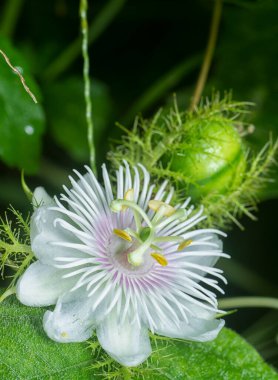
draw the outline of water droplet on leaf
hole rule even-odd
[[[24,127],[24,130],[26,134],[31,135],[34,133],[34,127],[30,125],[28,125]]]

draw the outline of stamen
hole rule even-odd
[[[193,240],[185,240],[181,243],[180,243],[177,249],[178,251],[182,251],[183,249],[187,247],[191,244],[192,244]]]
[[[170,242],[182,243],[185,240],[182,237],[178,236],[160,236],[162,237],[158,236],[160,237],[156,237],[154,240],[155,243]]]
[[[134,189],[132,188],[128,190],[127,190],[124,196],[124,199],[130,201],[134,201]]]
[[[130,228],[126,228],[125,231],[127,233],[133,238],[137,240],[139,240],[139,235],[134,231]]]
[[[123,207],[123,205],[119,202],[117,200],[113,200],[110,205],[110,209],[114,212],[117,212],[115,213],[122,211]]]
[[[176,209],[168,204],[164,202],[157,200],[150,200],[148,204],[149,208],[154,211],[157,212],[162,207],[164,208],[163,215],[164,216],[168,216],[166,217],[173,215],[176,211]]]
[[[124,200],[130,201],[134,201],[134,189],[130,188],[132,189],[127,190],[124,195]],[[122,206],[122,211],[126,210],[129,207],[127,206]]]
[[[149,227],[152,227],[152,224],[150,220],[147,215],[141,207],[134,202],[132,201],[118,199],[111,202],[110,207],[113,212],[118,212],[122,210],[124,206],[125,206],[132,209],[134,213],[135,216],[136,214],[136,212],[142,217]]]
[[[168,217],[168,218],[161,221],[156,225],[156,229],[161,229],[168,225],[173,221],[175,220],[179,220],[182,223],[187,216],[187,211],[184,209],[179,209],[175,211],[175,213]]]
[[[132,238],[126,231],[118,229],[113,229],[113,233],[122,239],[128,241],[128,242],[132,242]]]
[[[143,257],[146,251],[150,246],[152,243],[154,239],[154,235],[155,233],[154,229],[150,229],[150,233],[149,236],[146,241],[145,241],[134,251],[128,254],[128,259],[129,263],[135,266],[138,266],[142,264],[143,262]]]
[[[156,225],[161,220],[165,218],[166,207],[163,205],[161,205],[155,213],[154,218],[153,216],[152,221],[153,225]],[[168,216],[167,219],[169,218]]]
[[[163,249],[158,246],[154,244],[151,244],[150,247],[155,250],[158,250],[159,251]]]
[[[151,256],[162,266],[167,266],[168,264],[168,262],[166,258],[161,254],[157,252],[153,252],[152,254],[151,252]]]

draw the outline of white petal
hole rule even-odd
[[[70,289],[76,281],[72,278],[64,279],[62,277],[65,271],[51,267],[52,266],[45,265],[37,261],[29,266],[25,273],[21,277],[17,284],[16,295],[20,302],[28,306],[47,306],[55,304],[59,296]]]
[[[67,293],[60,297],[53,312],[47,311],[44,316],[43,323],[44,329],[50,339],[61,343],[76,342],[82,342],[90,338],[92,334],[94,326],[94,322],[92,310],[92,299],[88,298],[86,290],[83,288],[73,292]]]
[[[46,206],[54,205],[55,203],[53,199],[47,193],[43,187],[37,187],[34,191],[32,201],[33,207],[36,208],[43,205]]]
[[[33,241],[38,234],[45,233],[45,232],[51,235],[52,239],[54,239],[58,234],[58,230],[54,225],[54,220],[61,217],[61,214],[57,212],[51,210],[46,206],[42,206],[36,209],[36,210],[33,214],[31,220],[31,242]]]
[[[50,265],[58,264],[54,261],[56,257],[73,257],[82,258],[87,256],[78,250],[58,246],[51,244],[54,242],[75,242],[74,236],[63,229],[59,223],[54,225],[55,218],[63,218],[62,214],[52,210],[45,206],[41,206],[34,213],[31,220],[31,248],[35,255],[43,264]]]
[[[121,318],[117,319],[116,313],[112,313],[97,327],[97,335],[100,343],[104,350],[116,361],[125,366],[137,366],[147,359],[152,352],[147,328],[140,326],[136,322],[132,323],[126,322],[122,323]]]
[[[179,324],[175,324],[170,321],[166,324],[162,324],[157,328],[155,329],[155,333],[165,336],[173,338],[179,338],[191,341],[196,341],[201,342],[210,341],[216,338],[218,334],[224,325],[225,324],[224,320],[212,319],[211,320],[193,317],[188,317],[188,323],[184,322],[180,322]]]
[[[204,234],[206,235],[202,235],[200,239],[196,240],[195,241],[199,245],[194,245],[194,241],[194,240],[193,239],[193,244],[188,246],[185,250],[185,252],[191,252],[206,251],[209,253],[213,251],[221,251],[222,253],[223,244],[216,234]],[[214,256],[193,256],[195,255],[186,257],[186,261],[189,262],[194,263],[205,266],[212,267],[215,265],[219,258],[220,257]],[[215,246],[212,246],[205,244],[207,242],[215,244]],[[203,240],[206,239],[203,243],[203,244],[198,240]]]

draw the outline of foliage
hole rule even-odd
[[[153,353],[147,362],[136,368],[123,368],[109,358],[100,348],[97,342],[93,339],[90,343],[76,344],[64,344],[56,343],[48,339],[42,329],[42,316],[45,310],[23,306],[10,298],[0,305],[0,316],[2,322],[0,326],[0,373],[2,378],[13,380],[20,378],[27,380],[36,378],[58,380],[128,379],[163,379],[182,380],[186,379],[203,380],[207,379],[244,380],[277,380],[278,376],[273,370],[264,363],[256,351],[240,337],[230,330],[224,329],[215,341],[206,343],[188,343],[156,336],[152,336]]]
[[[41,148],[41,137],[45,124],[45,116],[41,105],[34,104],[31,99],[22,86],[19,79],[7,65],[2,56],[0,56],[0,130],[1,137],[0,142],[0,158],[9,166],[24,169],[31,174],[38,170]],[[23,74],[28,85],[35,92],[39,99],[41,98],[39,89],[28,70],[28,65],[22,55],[11,45],[9,41],[0,36],[0,47],[8,56],[12,64],[19,67]]]
[[[5,218],[0,218],[0,268],[2,276],[3,277],[12,279],[9,283],[9,285],[5,291],[0,297],[0,302],[12,293],[14,285],[20,276],[30,264],[33,258],[33,254],[30,245],[30,216],[24,219],[21,213],[17,211],[12,207],[10,207],[8,215],[6,212]],[[13,274],[7,274],[5,273],[7,269],[11,270]],[[14,218],[14,222],[11,222],[12,218]]]
[[[43,184],[48,190],[57,192],[60,184],[68,174],[69,169],[88,161],[81,73],[81,37],[79,37],[78,2],[58,0],[38,4],[37,0],[6,0],[0,3],[0,48],[7,53],[12,63],[22,69],[26,82],[39,100],[39,105],[35,105],[23,89],[20,82],[0,56],[0,167],[1,174],[0,201],[3,210],[12,201],[18,209],[26,210],[28,205],[24,196],[18,190],[19,176],[17,171],[9,168],[24,168],[27,173],[39,175],[28,180],[32,187]],[[238,129],[244,136],[248,164],[240,186],[224,196],[220,194],[211,208],[209,197],[203,199],[209,224],[230,225],[231,221],[251,227],[243,236],[239,231],[231,231],[224,247],[234,256],[225,269],[229,282],[228,295],[259,292],[263,296],[275,291],[277,261],[273,241],[277,228],[273,220],[277,208],[278,186],[278,171],[271,171],[277,146],[277,60],[277,0],[223,0],[223,13],[217,47],[205,92],[210,95],[212,88],[223,92],[231,88],[237,99],[247,99],[256,104],[249,119],[252,124],[249,129],[245,121],[241,102],[232,110],[231,117],[240,111]],[[149,119],[137,118],[136,128],[141,131],[150,126],[150,115],[170,98],[172,103],[172,91],[178,92],[179,109],[187,109],[206,43],[213,2],[200,0],[192,2],[173,1],[171,8],[167,2],[144,0],[136,3],[119,0],[95,0],[90,6],[90,40],[91,70],[94,77],[92,88],[93,115],[97,133],[98,164],[102,162],[107,150],[107,140],[119,137],[120,129],[113,127],[114,119],[126,124],[124,146],[133,134],[130,122],[139,111]],[[13,334],[9,336],[9,327],[0,339],[8,339],[10,348],[0,345],[1,358],[0,377],[11,379],[23,370],[41,379],[41,374],[30,361],[30,356],[40,363],[41,368],[57,368],[60,378],[87,379],[87,366],[95,366],[94,372],[109,368],[102,365],[109,359],[92,364],[89,350],[83,350],[84,345],[61,346],[46,340],[41,329],[41,310],[29,309],[16,305],[8,310],[6,300],[1,314],[6,327],[11,322]],[[28,237],[23,225],[11,224],[10,219],[18,219],[19,213],[13,210],[1,223],[0,249],[2,274],[6,285],[13,281],[2,299],[13,292],[13,285],[18,277],[32,260]],[[271,336],[262,339],[261,332],[270,328],[265,321],[254,333],[265,356],[277,364],[277,323],[271,331]],[[240,331],[251,325],[260,314],[257,310],[231,315],[229,325]],[[267,198],[267,203],[261,205],[261,220],[254,225],[244,218],[246,214],[253,218],[257,203]],[[220,353],[203,363],[203,358],[198,357],[199,364],[213,369],[223,352],[219,346]],[[110,363],[111,376],[130,377],[130,372],[119,368],[115,363]],[[233,360],[242,371],[245,359],[240,353]],[[22,322],[24,336],[14,336],[18,321]],[[34,339],[36,352],[26,351],[29,339]],[[220,337],[229,346],[229,333],[226,329]],[[167,130],[164,110],[157,116]],[[242,340],[236,337],[234,350],[241,349]],[[175,110],[165,112],[177,123]],[[142,151],[140,133],[135,152]],[[42,351],[47,347],[54,355],[45,357]],[[268,348],[263,340],[273,341],[273,347]],[[241,379],[239,369],[232,379]],[[228,374],[221,373],[218,378],[230,378]],[[266,371],[266,379],[276,375]],[[255,132],[249,135],[252,125],[256,125]],[[56,378],[47,372],[43,378]],[[161,168],[152,171],[159,177]],[[192,345],[192,357],[197,345]],[[82,346],[82,356],[76,353]],[[213,371],[207,379],[215,378]],[[172,368],[167,378],[172,378]],[[246,364],[250,357],[246,353]],[[79,359],[84,368],[78,366]],[[150,136],[154,129],[151,124]],[[272,319],[277,320],[277,312]],[[254,372],[251,378],[257,379]]]

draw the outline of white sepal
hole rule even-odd
[[[147,327],[141,326],[135,321],[131,323],[126,320],[125,321],[117,320],[116,313],[110,313],[100,324],[97,329],[98,340],[105,351],[113,358],[122,365],[131,367],[133,366],[137,366],[147,359],[151,353],[151,347]]]
[[[37,187],[34,191],[33,195],[32,202],[34,209],[35,209],[41,206],[47,206],[54,205],[54,201],[53,198],[50,197],[43,187]]]
[[[170,321],[163,325],[161,324],[156,328],[155,333],[172,338],[179,338],[191,341],[195,341],[202,342],[210,341],[215,339],[225,323],[224,320],[213,319],[209,320],[193,317],[189,317],[187,322],[184,321],[177,324]]]
[[[80,289],[66,294],[60,297],[53,312],[47,311],[44,316],[43,323],[44,329],[48,336],[53,340],[60,343],[77,342],[82,342],[90,338],[92,335],[94,324],[92,309],[92,299],[88,298],[84,289]]]
[[[21,277],[17,284],[16,295],[20,302],[28,306],[47,306],[55,304],[57,301],[59,296],[65,292],[70,290],[75,281],[71,278],[66,278],[61,281],[61,275],[66,272],[50,266],[42,264],[41,262],[37,261],[29,266],[25,273]]]

